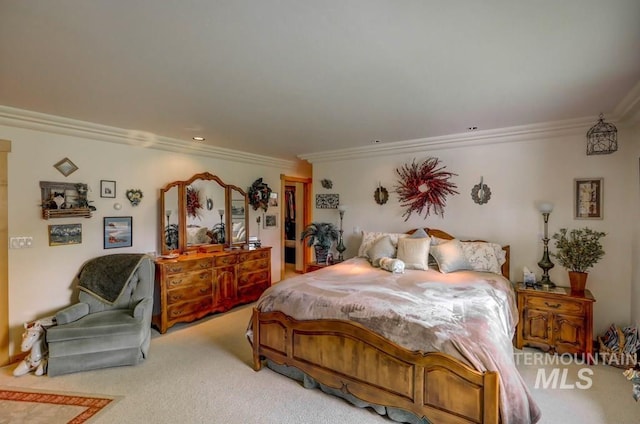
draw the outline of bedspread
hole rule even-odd
[[[538,422],[540,413],[517,369],[513,357],[512,339],[518,317],[514,294],[510,282],[500,275],[482,272],[462,271],[446,274],[431,270],[424,271],[408,270],[403,274],[395,274],[372,267],[364,258],[353,258],[339,264],[279,282],[264,292],[256,306],[263,312],[280,311],[298,320],[338,319],[355,321],[390,340],[410,350],[427,352],[436,351],[448,354],[480,371],[498,371],[500,378],[500,413],[503,424]]]

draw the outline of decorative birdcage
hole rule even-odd
[[[600,113],[598,123],[587,131],[587,155],[605,154],[609,154],[617,151],[618,146],[617,143],[617,128],[612,124],[604,122],[603,114]]]

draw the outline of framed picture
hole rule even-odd
[[[115,198],[116,196],[116,181],[102,180],[100,182],[100,197],[105,198]]]
[[[574,215],[575,219],[603,219],[603,178],[590,178],[586,179],[574,179]]]
[[[67,176],[76,171],[78,168],[69,158],[65,158],[54,164],[55,168],[66,177]]]
[[[77,244],[82,244],[82,224],[62,224],[58,225],[48,225],[49,235],[49,246],[55,246]]]
[[[337,209],[339,204],[339,194],[316,194],[316,209]]]
[[[243,217],[245,214],[245,205],[244,200],[232,200],[231,208],[231,212],[232,216],[237,217]]]
[[[104,249],[127,247],[132,247],[132,217],[128,217],[104,217]]]
[[[263,221],[263,225],[265,229],[273,229],[277,228],[278,224],[278,215],[276,214],[265,214],[264,217]]]
[[[268,203],[269,208],[270,207],[277,207],[278,205],[278,193],[271,192],[270,195]]]

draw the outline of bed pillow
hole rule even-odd
[[[414,233],[409,236],[411,238],[428,238],[429,236],[423,228],[418,228]]]
[[[362,231],[362,241],[358,251],[358,257],[368,257],[367,254],[368,249],[372,246],[375,241],[380,238],[385,236],[389,236],[394,247],[397,247],[398,239],[409,236],[403,233],[395,233],[373,232]]]
[[[380,259],[380,268],[389,271],[393,273],[404,273],[405,265],[403,261],[396,258],[392,258],[386,257]]]
[[[187,227],[187,244],[199,244],[206,243],[208,238],[207,235],[207,227]]]
[[[484,242],[475,242],[470,241],[466,242],[461,242],[463,250],[472,270],[501,274],[501,266],[506,260],[506,254],[500,245],[494,243]]]
[[[405,237],[398,240],[397,258],[401,260],[405,263],[405,268],[410,269],[417,269],[424,270],[428,269],[428,259],[430,243],[430,238],[413,238]]]
[[[380,267],[380,259],[385,257],[392,258],[396,258],[396,248],[391,241],[390,236],[383,236],[375,241],[371,247],[366,252],[367,256],[374,267]]]
[[[440,272],[448,273],[460,270],[467,270],[472,269],[471,266],[466,258],[462,245],[460,241],[456,239],[452,239],[430,247],[430,252],[437,262]]]

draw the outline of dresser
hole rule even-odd
[[[518,284],[516,288],[519,317],[516,333],[516,347],[521,350],[523,346],[533,346],[550,352],[565,353],[585,353],[589,359],[593,352],[593,304],[595,300],[591,292],[587,290],[581,295],[574,295],[568,287],[558,287],[548,290],[541,290],[525,288],[523,284]]]
[[[212,313],[226,311],[238,305],[255,301],[271,284],[271,247],[264,247],[253,250],[244,250],[238,249],[218,252],[185,254],[173,259],[156,259],[156,283],[152,323],[162,333],[178,322],[190,322]]]

